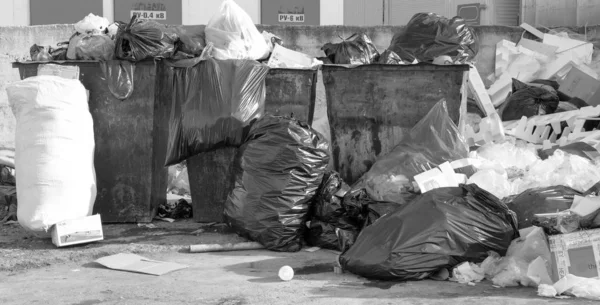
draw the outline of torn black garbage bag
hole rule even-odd
[[[555,112],[559,103],[559,99],[555,91],[553,92],[545,88],[530,86],[516,79],[512,79],[512,94],[507,98],[502,114],[502,120],[505,121],[519,120],[524,116],[529,118],[533,116],[540,115],[550,114]]]
[[[395,65],[399,65],[404,64],[404,63],[401,57],[393,51],[389,50],[385,50],[379,57],[376,63],[379,64]]]
[[[581,193],[566,186],[552,186],[550,187],[529,189],[518,195],[509,197],[504,199],[510,209],[516,213],[519,229],[526,228],[533,225],[533,219],[535,214],[555,213],[569,209],[573,202],[573,195],[581,195]]]
[[[310,205],[322,180],[329,161],[328,145],[324,137],[304,123],[292,118],[270,116],[266,116],[253,123],[246,142],[241,147],[234,163],[235,185],[225,204],[224,216],[227,223],[240,235],[262,244],[268,249],[276,251],[295,252],[301,249]]]
[[[454,61],[464,63],[474,58],[478,51],[478,45],[476,35],[473,29],[466,24],[464,19],[457,17],[450,19],[434,13],[418,13],[413,16],[404,29],[394,35],[389,49],[395,52],[404,60],[408,62],[413,62],[415,58],[420,62],[432,62],[437,56],[447,55],[453,57]]]
[[[379,53],[370,38],[365,34],[356,34],[356,33],[339,43],[327,43],[321,48],[333,64],[370,64],[376,61],[379,56]]]
[[[128,24],[119,24],[119,28],[115,40],[115,54],[117,58],[126,60],[135,61],[159,57],[164,58],[170,58],[175,51],[175,43],[178,39],[177,34],[167,31],[165,26],[152,20],[147,20],[137,19],[137,15],[134,15]]]
[[[172,83],[173,88],[172,105],[169,123],[169,136],[167,150],[166,166],[177,164],[184,160],[197,154],[225,146],[238,146],[242,144],[252,121],[262,116],[264,111],[265,91],[265,78],[270,68],[253,60],[224,60],[206,59],[191,67],[172,67],[166,70],[166,75],[161,75],[166,83]]]
[[[404,205],[394,212],[384,216],[363,230],[352,247],[340,257],[341,267],[353,273],[367,278],[386,280],[417,280],[424,279],[443,268],[449,269],[464,261],[477,262],[483,260],[489,251],[494,251],[504,256],[512,240],[518,236],[514,215],[498,198],[473,184],[458,187],[434,189],[420,196],[410,203]]]

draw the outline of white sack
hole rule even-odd
[[[67,79],[56,76],[37,76],[10,84],[7,88],[9,103],[17,121],[16,130],[15,168],[17,173],[16,181],[18,205],[17,218],[22,226],[33,231],[46,231],[57,222],[91,215],[96,196],[96,180],[94,166],[94,144],[93,122],[88,106],[86,90],[80,81]]]

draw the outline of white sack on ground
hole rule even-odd
[[[18,173],[16,180],[18,206],[17,217],[22,226],[33,231],[44,231],[57,222],[91,215],[96,195],[96,182],[94,166],[94,144],[93,122],[88,106],[86,88],[77,80],[70,80],[55,76],[37,76],[10,84],[7,88],[9,103],[17,121],[16,130],[15,168]]]

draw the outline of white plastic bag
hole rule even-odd
[[[76,32],[83,34],[97,35],[105,32],[109,25],[109,20],[103,17],[95,15],[91,13],[83,19],[78,22],[74,25]]]
[[[467,184],[476,184],[481,188],[489,192],[500,199],[502,199],[511,195],[512,195],[512,186],[508,179],[507,174],[501,174],[496,171],[492,169],[484,169],[486,170],[481,170],[472,175],[467,182]]]
[[[93,122],[88,106],[86,90],[79,80],[66,79],[61,77],[44,75],[29,78],[10,84],[7,88],[9,103],[16,118],[16,131],[15,168],[18,174],[16,180],[18,207],[17,215],[19,223],[24,227],[33,231],[47,231],[49,227],[61,221],[83,217],[91,215],[96,196],[96,180],[94,168],[94,144]]]
[[[269,53],[269,48],[262,34],[258,31],[251,18],[243,9],[232,0],[224,0],[219,9],[218,13],[210,19],[205,29],[206,39],[207,43],[213,43],[214,47],[213,53],[213,57],[220,60],[231,59],[250,59],[259,60],[267,57]]]

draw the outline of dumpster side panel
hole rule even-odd
[[[155,104],[156,69],[153,62],[137,63],[134,79],[134,91],[131,97],[123,101],[114,98],[109,89],[99,64],[95,63],[65,63],[69,65],[77,64],[80,68],[80,80],[90,93],[89,106],[94,122],[95,150],[95,167],[98,193],[93,212],[102,215],[103,222],[152,222],[158,204],[166,199],[167,170],[163,166],[157,167],[157,163],[164,162],[164,151],[161,159],[159,155],[165,143],[160,143],[162,137],[164,142],[164,131],[155,132],[153,128],[161,123],[155,119],[155,110],[159,108]],[[21,78],[37,75],[37,64],[25,64],[20,66]]]
[[[200,222],[221,222],[223,218],[224,203],[234,186],[233,162],[238,151],[237,148],[227,147],[211,152],[199,154],[187,160],[188,171],[193,205],[194,220]],[[265,80],[266,91],[265,112],[276,115],[289,115],[293,113],[294,118],[312,123],[316,93],[316,83],[318,70],[278,69],[271,69]]]
[[[468,71],[468,66],[444,66],[422,65],[396,66],[369,65],[351,68],[340,66],[323,66],[323,79],[326,91],[329,123],[331,128],[332,148],[334,167],[347,183],[354,183],[369,170],[379,155],[386,155],[399,143],[407,132],[441,99],[446,99],[451,118],[458,125],[460,113],[461,95],[465,71]]]

